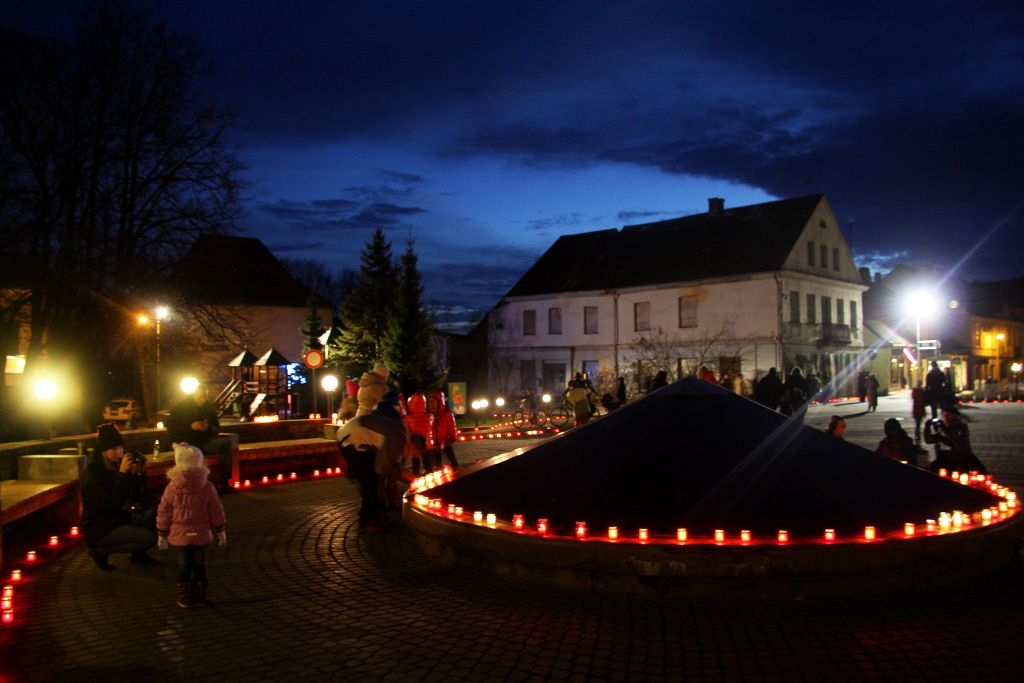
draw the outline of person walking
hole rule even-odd
[[[873,412],[877,410],[878,400],[878,391],[880,384],[877,377],[874,373],[870,373],[867,380],[867,412]]]
[[[206,567],[206,550],[215,538],[222,547],[227,543],[225,526],[226,520],[224,509],[215,487],[208,479],[209,470],[205,465],[202,450],[187,443],[177,443],[174,447],[175,465],[167,473],[169,482],[164,491],[157,512],[158,547],[163,551],[173,547],[177,553],[177,605],[182,608],[205,607],[208,582]]]
[[[427,398],[420,391],[412,394],[406,402],[407,410],[403,419],[409,435],[406,454],[410,458],[412,472],[416,477],[420,476],[421,458],[424,472],[428,473],[434,470],[433,454],[435,449],[434,430],[434,415],[427,411]]]
[[[912,416],[915,422],[915,436],[914,441],[918,446],[921,442],[921,427],[925,416],[927,400],[925,391],[920,380],[918,380],[915,387],[911,391]]]
[[[946,376],[939,367],[937,361],[931,361],[931,368],[927,374],[925,380],[925,389],[928,403],[931,409],[931,416],[934,421],[938,416],[939,410],[947,394]]]

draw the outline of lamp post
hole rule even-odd
[[[472,402],[471,406],[474,411],[475,421],[475,428],[479,429],[480,412],[484,410],[488,407],[489,403],[487,399],[477,399]]]
[[[33,390],[36,397],[45,403],[46,409],[46,430],[45,439],[49,440],[51,437],[51,404],[57,393],[57,388],[56,383],[48,379],[40,379],[34,386]]]
[[[161,403],[161,347],[160,343],[161,325],[161,321],[165,319],[169,316],[169,309],[165,306],[156,306],[155,313],[156,360],[156,410],[159,411]]]
[[[924,383],[924,362],[921,350],[921,316],[930,314],[935,306],[934,294],[930,291],[921,289],[911,293],[907,300],[908,311],[915,316],[915,353],[917,369],[917,381]]]
[[[1014,395],[1013,397],[1015,401],[1017,397],[1019,375],[1023,367],[1021,362],[1017,361],[1017,362],[1012,363],[1010,368],[1013,373],[1014,377]]]
[[[329,401],[329,414],[333,420],[333,394],[337,389],[339,385],[339,381],[337,377],[329,374],[324,376],[321,380],[321,387],[328,393]]]

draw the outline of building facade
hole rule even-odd
[[[863,350],[863,284],[838,224],[823,194],[729,209],[720,198],[709,200],[709,212],[660,222],[560,237],[488,315],[488,362],[490,391],[511,395],[526,388],[560,394],[573,374],[585,372],[600,391],[608,391],[617,377],[625,378],[630,395],[643,391],[652,375],[664,370],[672,381],[705,368],[737,391],[749,394],[755,381],[773,367],[786,374],[795,366],[824,383],[835,378],[844,383]]]

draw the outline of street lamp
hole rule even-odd
[[[936,309],[936,302],[934,294],[931,290],[921,289],[910,293],[906,303],[907,310],[915,317],[915,354],[917,366],[917,381],[924,382],[924,364],[921,349],[921,318],[930,314]]]
[[[1018,386],[1019,374],[1024,367],[1020,361],[1011,364],[1010,368],[1013,373],[1014,377],[1014,399],[1016,399],[1018,390]]]
[[[46,404],[46,432],[45,439],[51,439],[51,404],[57,393],[57,388],[56,383],[48,379],[40,379],[34,386],[34,395]]]
[[[333,394],[337,389],[339,385],[339,381],[337,377],[333,375],[325,375],[321,380],[321,387],[328,393],[329,399],[329,410],[328,414],[333,417]]]
[[[480,412],[484,410],[488,407],[489,403],[487,399],[477,399],[472,402],[471,406],[474,411],[475,417],[475,426],[478,430],[479,426]]]
[[[156,353],[155,358],[156,389],[155,394],[156,400],[154,413],[159,411],[161,400],[161,346],[160,342],[161,328],[161,322],[169,317],[169,310],[168,306],[158,305],[154,311]],[[140,325],[148,325],[150,321],[149,315],[141,314],[137,317]]]

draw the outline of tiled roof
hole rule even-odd
[[[822,193],[808,196],[726,209],[715,215],[704,213],[662,221],[560,237],[510,290],[508,297],[641,286],[779,270],[823,198]]]
[[[309,290],[289,273],[260,240],[252,238],[217,235],[201,235],[175,268],[172,282],[179,288],[189,303],[218,304],[248,304],[252,305],[302,307],[308,306]]]

